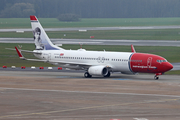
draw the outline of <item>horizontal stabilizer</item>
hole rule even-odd
[[[38,54],[42,54],[42,52],[38,51],[34,51],[24,50],[20,49],[22,50],[17,49],[22,52],[33,53]],[[16,49],[10,48],[4,48],[6,49],[11,50],[15,50],[18,51]],[[16,46],[16,48],[17,48],[17,47]]]
[[[26,59],[22,54],[20,50],[16,47],[15,46],[15,50],[16,50],[18,55],[20,59],[32,61],[36,61],[45,62],[49,62],[47,60],[33,59]],[[30,51],[24,50],[22,51],[26,52],[37,53],[37,52]]]

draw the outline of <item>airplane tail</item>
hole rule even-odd
[[[37,16],[30,16],[31,24],[33,32],[35,45],[36,46],[36,50],[60,50],[63,49],[53,44],[50,40],[43,28],[36,17]]]

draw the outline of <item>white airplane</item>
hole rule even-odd
[[[44,30],[36,17],[37,16],[30,16],[31,23],[33,32],[36,49],[34,51],[22,50],[18,50],[17,46],[15,48],[20,58],[24,60],[37,61],[47,62],[48,63],[63,67],[64,68],[80,70],[85,70],[84,76],[85,78],[89,78],[93,75],[97,76],[110,77],[112,71],[113,72],[119,72],[127,74],[144,73],[153,73],[155,74],[154,79],[159,79],[159,75],[161,75],[165,72],[171,70],[173,67],[166,59],[160,56],[151,54],[141,53],[136,53],[134,47],[131,45],[132,52],[118,52],[96,51],[86,51],[85,49],[71,50],[66,50],[62,48],[57,46],[52,43]],[[21,53],[21,51],[24,52],[30,52],[34,54],[38,59],[28,59],[24,57]]]

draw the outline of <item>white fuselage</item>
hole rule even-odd
[[[101,65],[113,68],[112,71],[112,72],[116,72],[120,71],[126,73],[131,73],[129,66],[129,64],[130,56],[134,53],[126,52],[115,52],[97,51],[87,51],[83,49],[78,49],[80,50],[50,50],[40,51],[42,52],[41,56],[40,54],[35,54],[35,56],[39,58],[44,60],[48,60],[51,64],[51,61],[56,61],[58,62],[53,62],[52,64],[67,68],[82,69],[86,69],[90,66],[96,66]],[[75,64],[77,63],[78,65]]]

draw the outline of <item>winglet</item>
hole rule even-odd
[[[133,53],[136,53],[134,46],[131,44],[131,49]]]
[[[32,16],[34,15],[30,16],[30,20],[33,21],[38,21],[36,17],[37,16]]]
[[[20,59],[25,59],[22,54],[18,49],[16,46],[15,48]]]

